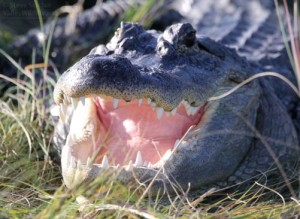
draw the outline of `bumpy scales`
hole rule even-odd
[[[265,56],[258,61],[242,48],[247,42],[230,43],[230,30],[217,42],[201,34],[201,30],[197,33],[190,23],[181,23],[170,26],[164,32],[146,31],[138,24],[130,23],[122,23],[115,35],[107,45],[99,45],[64,73],[57,82],[54,94],[55,102],[59,106],[61,119],[56,131],[56,141],[62,144],[62,170],[65,183],[70,188],[80,181],[97,177],[105,170],[118,170],[117,180],[126,184],[140,182],[149,183],[154,180],[151,191],[167,190],[172,191],[170,184],[176,182],[185,190],[190,184],[191,189],[198,189],[211,184],[222,183],[228,185],[253,177],[281,165],[284,171],[294,170],[299,158],[297,134],[291,117],[288,112],[291,101],[284,101],[279,94],[278,83],[268,79],[260,79],[252,81],[226,97],[216,100],[210,100],[215,96],[222,94],[257,72],[270,66],[276,69],[277,64],[270,65],[275,59]],[[273,22],[275,18],[271,19],[269,14],[265,14],[263,19]],[[257,18],[256,22],[260,24],[261,20]],[[61,127],[68,131],[63,133]]]

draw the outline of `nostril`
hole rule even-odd
[[[188,35],[187,33],[183,39],[183,44],[187,45],[186,46],[190,48],[191,47],[195,44],[196,40],[196,31],[192,31],[188,33]]]
[[[106,54],[106,55],[110,55],[114,54],[114,51],[113,50],[109,50]]]

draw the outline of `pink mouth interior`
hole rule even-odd
[[[176,114],[167,116],[165,112],[160,120],[157,117],[157,112],[144,100],[140,107],[136,99],[128,103],[123,100],[119,100],[118,108],[113,108],[113,98],[102,98],[98,97],[93,100],[97,110],[94,111],[98,114],[92,117],[97,120],[96,139],[87,143],[93,145],[97,145],[97,148],[91,146],[87,151],[93,151],[98,148],[99,152],[93,163],[100,163],[105,153],[111,163],[125,165],[130,161],[135,162],[138,151],[142,154],[143,161],[151,162],[153,164],[159,161],[166,151],[173,148],[177,139],[181,139],[182,137],[190,127],[199,123],[204,112],[204,107],[200,108],[199,112],[192,116],[187,115],[185,107],[181,104],[177,109]],[[82,160],[86,160],[87,156],[91,156],[86,153],[87,148],[78,145],[79,147],[76,153],[78,158]]]

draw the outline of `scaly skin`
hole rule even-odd
[[[162,108],[164,112],[163,118],[183,101],[191,108],[205,111],[198,122],[180,137],[180,142],[175,145],[169,158],[159,165],[149,166],[141,164],[138,157],[134,165],[126,164],[108,166],[105,157],[100,165],[92,165],[88,159],[80,159],[81,155],[76,154],[77,150],[84,152],[86,146],[77,145],[78,137],[71,130],[62,149],[62,170],[65,183],[70,188],[79,182],[96,178],[106,169],[118,169],[117,180],[126,184],[139,182],[152,183],[151,192],[165,191],[174,192],[171,183],[175,182],[184,189],[199,189],[210,184],[231,185],[243,180],[256,176],[280,164],[284,171],[292,171],[297,163],[299,156],[297,135],[291,118],[282,102],[275,94],[273,88],[266,79],[261,79],[250,82],[235,92],[221,99],[213,100],[210,98],[224,93],[255,73],[253,66],[244,58],[239,56],[234,50],[203,36],[196,37],[196,32],[189,23],[172,25],[162,33],[151,31],[145,31],[140,25],[131,23],[123,23],[111,41],[106,45],[100,45],[64,73],[58,81],[54,93],[55,102],[61,106],[61,116],[65,126],[69,129],[70,122],[75,123],[79,116],[84,117],[80,110],[89,109],[88,115],[92,115],[95,109],[92,97],[97,96],[104,98],[111,97],[128,101],[136,99],[149,99],[155,103],[158,114]],[[80,103],[75,110],[71,107],[79,97],[87,97],[84,103]],[[161,125],[158,120],[157,129]],[[83,167],[80,163],[87,163]]]

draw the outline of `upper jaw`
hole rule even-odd
[[[155,66],[147,67],[143,67],[133,64],[128,58],[117,56],[89,55],[82,59],[64,73],[59,79],[54,90],[54,99],[56,104],[60,104],[72,97],[73,98],[87,97],[93,95],[102,95],[111,96],[117,99],[123,99],[127,101],[134,99],[149,99],[158,106],[169,112],[179,105],[182,100],[186,100],[191,105],[196,107],[202,104],[207,98],[203,91],[208,89],[204,86],[200,87],[197,86],[198,81],[194,82],[191,80],[187,82],[181,75],[190,69],[177,69],[176,72],[169,70],[165,70]],[[150,56],[149,59],[154,58]]]

